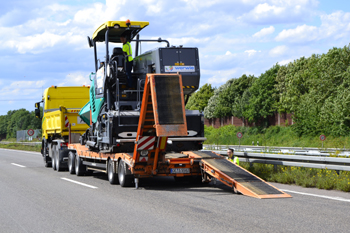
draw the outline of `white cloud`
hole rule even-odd
[[[251,50],[247,50],[243,52],[248,53],[248,56],[251,56],[258,52],[262,52],[261,51],[257,51],[253,49]]]
[[[324,14],[320,16],[322,23],[319,27],[307,25],[300,25],[293,29],[285,29],[276,36],[276,41],[283,41],[293,43],[303,43],[313,41],[317,41],[325,39],[329,39],[336,40],[341,39],[345,42],[349,38],[350,34],[350,13],[348,12],[338,11],[328,15]]]
[[[42,87],[46,82],[44,80],[40,80],[38,81],[16,81],[11,83],[10,86],[12,88],[31,88],[36,87],[34,88]]]
[[[273,33],[275,30],[276,29],[272,26],[269,26],[271,27],[261,29],[261,30],[253,35],[253,37],[255,37],[260,38]]]
[[[281,65],[285,65],[290,64],[288,63],[295,61],[292,59],[285,59],[287,60],[283,60],[277,63]]]
[[[92,7],[88,8],[84,8],[75,13],[73,18],[73,22],[78,25],[88,25],[91,27],[92,25],[96,27],[100,25],[105,21],[104,18],[106,14],[105,10],[106,6],[103,4],[99,3],[95,3]]]
[[[21,106],[21,104],[23,109],[23,103],[29,103],[27,109],[33,109],[33,104],[36,99],[39,101],[41,98],[42,90],[43,86],[45,88],[46,84],[45,80],[29,81],[22,80],[18,81],[10,82],[7,80],[3,82],[4,84],[0,90],[0,99],[7,100],[9,105],[6,111],[2,111],[5,109],[0,109],[0,114],[5,114],[8,110],[12,110],[17,109],[13,106]]]
[[[311,41],[316,39],[319,35],[319,30],[318,28],[314,26],[303,25],[301,26],[297,26],[297,28],[293,29],[284,30],[278,34],[279,35],[275,38],[276,40],[277,41],[287,41],[291,42],[306,41]]]
[[[203,69],[202,72],[205,75],[209,76],[209,78],[207,80],[208,83],[214,84],[214,86],[217,85],[224,83],[235,76],[237,72],[237,69],[231,69],[219,71],[216,71],[214,72],[210,70],[207,70]]]
[[[279,46],[278,46],[270,50],[269,54],[271,55],[269,56],[280,56],[286,53],[288,49],[288,47],[283,45]]]
[[[310,17],[313,8],[317,7],[318,3],[316,0],[288,0],[284,1],[276,0],[271,0],[269,1],[263,1],[263,3],[257,4],[253,9],[239,17],[241,21],[249,23],[263,24],[280,23],[285,23],[298,21],[302,21]]]
[[[63,82],[59,83],[58,86],[75,86],[90,85],[89,74],[88,74],[84,72],[72,72],[68,74],[67,73],[66,77]]]
[[[52,47],[59,43],[59,42],[63,42],[68,39],[67,38],[67,34],[62,36],[47,32],[42,33],[44,34],[39,34],[22,38],[20,41],[9,41],[9,44],[17,48],[18,52],[20,53],[24,53],[28,52],[37,53],[48,47]]]

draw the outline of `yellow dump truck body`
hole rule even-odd
[[[69,132],[68,125],[69,123],[71,126],[71,132],[76,133],[83,134],[88,127],[85,122],[81,120],[78,114],[80,110],[89,100],[89,87],[80,86],[78,87],[53,87],[47,88],[44,92],[43,100],[44,104],[42,123],[42,132],[43,138],[49,139],[49,137],[54,138],[68,136]]]

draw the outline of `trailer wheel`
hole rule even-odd
[[[52,160],[51,158],[52,162],[52,166],[53,170],[56,170],[56,146],[55,145],[51,145],[52,155]]]
[[[49,152],[50,155],[50,145],[51,145],[49,142],[48,144],[46,140],[44,141],[43,139],[42,144],[42,153],[44,162],[44,166],[47,167],[51,167],[51,159],[48,155]],[[47,153],[47,147],[49,150]]]
[[[51,147],[51,143],[49,143],[45,142],[42,150],[43,150],[43,156],[45,167],[51,167],[52,165],[51,158],[52,154]],[[46,153],[47,149],[48,147],[48,154]]]
[[[57,172],[63,171],[61,159],[62,157],[60,156],[60,152],[57,147],[56,153],[56,157],[55,155],[56,163],[55,161],[56,165],[56,168]]]
[[[77,154],[75,157],[75,172],[77,176],[82,176],[84,175],[86,171],[86,167],[83,165],[81,160],[79,156]]]
[[[108,175],[108,179],[111,185],[112,184],[119,184],[118,173],[115,171],[114,166],[115,161],[114,163],[114,161],[110,159],[108,162],[107,171]]]
[[[122,187],[128,187],[132,185],[132,176],[126,174],[126,166],[124,161],[122,160],[119,161],[118,170],[118,176],[119,182]]]
[[[47,155],[44,159],[44,166],[47,167],[47,168],[52,166],[52,163],[49,157]]]
[[[68,155],[68,165],[69,173],[71,174],[75,174],[75,153],[71,151],[70,151]]]

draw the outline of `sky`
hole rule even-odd
[[[6,115],[8,111],[23,108],[34,111],[34,103],[40,101],[44,90],[51,86],[72,86],[89,85],[89,75],[94,69],[93,49],[88,47],[87,38],[104,22],[114,20],[148,21],[150,25],[141,31],[140,38],[147,39],[155,39],[160,37],[169,41],[171,45],[190,47],[199,47],[201,78],[200,86],[209,83],[216,88],[233,78],[238,78],[244,74],[258,76],[277,63],[284,65],[303,56],[308,57],[314,54],[326,53],[330,48],[348,46],[350,41],[350,1],[346,0],[217,0],[108,0],[104,1],[94,0],[10,0],[12,1],[0,1],[0,115]],[[166,44],[149,44],[142,47],[142,51],[162,46]]]

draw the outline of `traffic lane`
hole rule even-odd
[[[271,182],[269,183],[276,187],[283,190],[287,190],[287,194],[290,189],[292,192],[288,193],[292,195],[292,196],[297,195],[303,195],[295,192],[305,193],[315,195],[330,197],[337,197],[345,199],[350,200],[350,192],[345,192],[337,190],[329,190],[314,188],[308,188],[300,186],[283,184]]]
[[[236,195],[232,194],[231,190],[222,184],[212,185],[211,183],[205,190],[201,187],[194,188],[190,186],[184,187],[175,187],[171,183],[170,179],[168,186],[164,177],[164,181],[160,182],[158,187],[154,185],[147,187],[147,191],[156,190],[159,192],[171,193],[172,200],[191,200],[191,202],[178,202],[185,215],[189,213],[187,217],[190,218],[191,214],[199,211],[205,214],[197,220],[204,219],[209,216],[208,221],[219,229],[225,230],[234,227],[235,230],[250,231],[257,230],[266,232],[275,231],[316,231],[333,230],[347,231],[349,225],[346,214],[350,209],[347,203],[299,195],[292,198],[274,199],[267,199],[261,200],[240,195]]]
[[[160,216],[166,215],[173,220],[178,219],[179,224],[190,225],[199,229],[204,228],[204,232],[216,230],[227,231],[227,229],[233,229],[236,231],[261,231],[265,232],[276,231],[310,231],[339,230],[344,231],[349,227],[346,214],[349,210],[349,207],[338,201],[328,200],[325,201],[319,198],[299,196],[285,199],[269,199],[261,200],[240,195],[234,195],[230,189],[223,185],[218,183],[217,185],[210,184],[206,186],[198,185],[182,184],[176,183],[171,177],[164,178],[160,177],[141,180],[140,184],[141,188],[138,190],[109,185],[106,175],[100,173],[96,173],[91,177],[84,177],[85,181],[93,185],[101,185],[100,188],[106,190],[107,195],[113,195],[125,193],[123,201],[127,203],[133,203],[136,209],[141,207],[151,211],[156,210]],[[102,183],[94,183],[95,179]],[[177,225],[173,230],[179,229]]]
[[[102,189],[94,190],[63,181],[60,177],[68,173],[59,173],[43,167],[30,167],[23,160],[15,161],[28,166],[24,168],[15,167],[10,164],[0,164],[3,173],[0,177],[1,182],[0,187],[2,199],[0,204],[4,207],[1,214],[2,218],[2,224],[12,231],[28,231],[32,232],[53,231],[64,232],[68,231],[89,232],[104,231],[102,232],[119,231],[138,231],[142,232],[149,231],[161,232],[166,225],[176,230],[178,226],[178,222],[165,214],[160,216],[158,211],[152,211],[156,206],[149,208],[145,208],[141,205],[135,204],[134,200],[138,196],[134,196],[130,189],[119,189],[123,192],[114,192],[117,190],[107,190]],[[187,231],[191,230],[192,225],[186,225],[181,228]],[[90,180],[95,180],[91,177],[78,177],[83,181],[87,178]],[[202,229],[199,225],[197,229]]]
[[[43,162],[42,155],[38,152],[24,151],[18,150],[6,149],[0,148],[0,163],[3,162],[17,163],[18,164],[24,163],[28,166],[36,167],[39,165],[43,165],[44,163]]]
[[[66,230],[71,228],[65,228],[58,223],[66,222],[65,226],[77,225],[79,230],[90,231],[94,226],[102,224],[92,224],[86,229],[86,219],[103,224],[103,229],[115,229],[117,225],[119,229],[144,231],[151,230],[158,232],[162,229],[168,229],[173,233],[184,229],[191,230],[195,229],[206,232],[217,230],[226,231],[231,228],[237,231],[257,230],[265,232],[278,231],[315,231],[336,230],[345,231],[348,227],[346,214],[349,210],[348,206],[336,201],[298,195],[293,195],[293,198],[283,199],[260,200],[239,195],[232,194],[231,190],[218,182],[216,186],[211,184],[204,186],[192,186],[188,184],[177,184],[170,178],[157,178],[142,180],[140,190],[109,185],[105,174],[96,173],[92,176],[80,177],[72,176],[67,173],[59,173],[43,167],[42,160],[35,157],[37,167],[24,168],[38,174],[36,178],[46,187],[46,196],[36,201],[36,205],[40,206],[44,209],[49,209],[51,214],[41,215],[40,207],[35,207],[39,222],[44,219],[48,223],[37,230],[49,230],[47,229]],[[61,180],[61,176],[87,183],[99,187],[97,192],[85,187],[76,187],[77,185]],[[65,211],[71,209],[70,215],[61,221],[52,221],[51,219],[61,215],[65,216]],[[30,191],[33,193],[25,196],[35,195],[38,191]],[[114,216],[113,220],[107,221],[109,216]],[[21,198],[14,195],[14,201]],[[77,209],[83,209],[83,216]],[[55,206],[54,210],[50,210],[50,206]],[[95,213],[91,217],[87,212]],[[124,214],[132,217],[123,218]],[[26,202],[22,206],[31,205]],[[116,216],[115,212],[123,214]],[[62,203],[62,199],[69,200]],[[34,183],[34,187],[40,185]]]
[[[41,160],[38,167],[29,166],[26,162],[21,159],[22,154],[16,159],[13,153],[7,164],[0,165],[4,175],[1,175],[1,195],[7,198],[1,199],[1,205],[4,206],[2,216],[6,227],[18,232],[24,229],[28,231],[66,231],[77,225],[79,231],[94,232],[102,228],[107,232],[118,227],[118,231],[154,231],[159,232],[169,227],[170,231],[190,231],[194,226],[199,230],[206,232],[207,227],[201,226],[200,222],[193,222],[187,219],[182,219],[178,215],[183,209],[177,209],[174,216],[173,210],[177,204],[172,208],[174,200],[164,207],[158,205],[162,200],[161,194],[156,202],[148,201],[155,197],[148,191],[141,193],[131,189],[125,189],[118,186],[110,186],[106,180],[106,176],[94,175],[98,178],[69,176],[68,173],[59,173],[43,167]],[[91,181],[95,184],[104,186],[96,192],[61,180],[61,176],[72,177],[81,181]],[[16,162],[27,166],[23,168],[12,166],[10,162]],[[179,229],[179,222],[183,222],[181,226]]]

